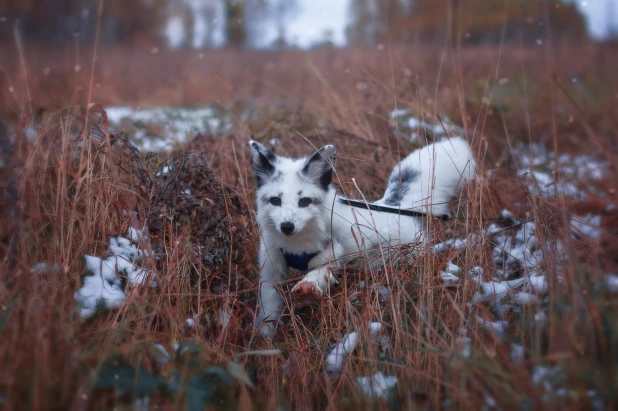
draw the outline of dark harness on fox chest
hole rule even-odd
[[[288,253],[281,249],[286,262],[289,267],[302,271],[308,271],[308,265],[311,259],[318,255],[322,251],[318,251],[313,253],[308,253],[298,254]]]

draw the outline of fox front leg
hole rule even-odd
[[[298,301],[311,300],[319,300],[326,294],[331,286],[338,283],[333,273],[343,262],[337,258],[344,254],[341,245],[337,242],[333,242],[328,248],[319,254],[310,261],[310,267],[314,267],[295,286],[292,290],[292,297]]]
[[[283,256],[279,250],[274,250],[271,252],[267,252],[263,244],[260,249],[260,256],[259,260],[261,265],[260,278],[259,309],[256,325],[260,333],[266,340],[271,341],[275,333],[284,304],[283,299],[276,286],[277,282],[282,280],[287,277],[288,271],[287,265]]]
[[[326,265],[315,269],[311,271],[302,278],[300,282],[295,285],[291,292],[293,297],[297,303],[307,300],[321,300],[328,291],[331,285],[337,284],[337,281],[333,275],[330,266]]]

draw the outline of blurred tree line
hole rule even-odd
[[[248,45],[248,33],[255,36],[259,30],[252,18],[266,18],[282,26],[281,21],[298,0],[105,0],[100,23],[99,41],[103,44],[116,43],[142,44],[160,42],[165,35],[165,26],[172,17],[180,18],[184,29],[188,32],[198,29],[206,37],[203,46],[207,47],[215,25],[223,27],[226,45],[237,46]],[[87,44],[93,43],[96,34],[99,0],[0,0],[0,40],[13,40],[16,25],[22,37],[28,41],[63,44],[76,41]],[[188,46],[191,41],[183,41],[182,47]],[[195,15],[198,11],[201,15],[199,23]],[[197,23],[205,27],[196,28]],[[215,15],[221,10],[221,15]]]
[[[502,41],[533,45],[550,37],[555,40],[577,41],[588,38],[584,18],[572,0],[349,0],[349,19],[346,33],[349,44],[371,45],[388,40],[393,43],[420,41],[441,43],[461,40],[463,44],[496,44]],[[276,27],[279,34],[275,47],[285,47],[285,24],[296,2],[310,2],[313,0],[105,0],[100,23],[100,43],[156,44],[162,40],[163,28],[172,15],[178,17],[181,28],[188,31],[200,29],[205,41],[193,41],[193,47],[211,47],[215,24],[220,29],[226,45],[236,47],[251,47],[258,43],[254,41],[266,26]],[[29,41],[62,44],[72,42],[93,43],[96,32],[99,0],[1,0],[0,5],[0,40],[12,40],[16,23],[22,37]],[[195,17],[196,10],[204,14],[201,22]],[[183,39],[179,47],[188,47],[191,42]]]
[[[0,15],[2,19],[0,26],[0,36],[3,40],[12,39],[15,27],[19,28],[19,33],[24,39],[44,43],[67,43],[73,41],[85,43],[93,43],[96,34],[99,0],[1,0],[0,5]],[[100,23],[100,39],[104,44],[119,41],[139,41],[143,38],[154,35],[164,16],[163,9],[168,0],[106,0]]]
[[[443,43],[448,40],[456,41],[460,39],[463,44],[497,44],[503,41],[527,45],[534,45],[549,38],[555,41],[577,41],[587,39],[588,35],[584,17],[572,0],[351,0],[351,22],[347,30],[349,42],[370,45],[376,42],[407,42],[414,41]]]

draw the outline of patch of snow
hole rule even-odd
[[[588,214],[583,217],[572,217],[570,221],[573,228],[575,228],[576,232],[583,235],[593,239],[599,238],[601,233],[600,227],[601,223],[601,216],[599,215]]]
[[[576,199],[585,200],[589,195],[581,188],[584,187],[599,196],[606,196],[603,192],[594,188],[589,184],[603,180],[609,169],[609,162],[598,160],[596,154],[582,154],[574,156],[564,153],[559,153],[557,157],[552,150],[547,150],[542,144],[535,143],[528,145],[521,145],[515,149],[515,155],[519,159],[520,167],[518,175],[522,177],[532,193],[544,197],[553,197],[561,191],[565,196]],[[560,178],[558,183],[554,177],[554,170],[558,171]]]
[[[377,340],[378,335],[380,332],[382,328],[382,323],[378,322],[370,322],[369,325],[369,329],[371,342],[375,344]]]
[[[506,340],[507,331],[508,327],[508,321],[498,321],[494,322],[489,320],[486,320],[482,318],[477,316],[476,319],[478,324],[487,331],[496,335],[496,337],[502,341]]]
[[[609,291],[614,292],[618,292],[618,275],[614,274],[607,274],[605,278],[605,283]]]
[[[384,286],[385,285],[380,285],[378,288],[378,293],[380,297],[381,300],[384,301],[388,299],[390,295],[390,291],[389,291],[388,287]]]
[[[467,330],[464,326],[457,331],[456,343],[460,346],[459,351],[461,355],[465,358],[470,358],[472,351],[472,342],[471,338],[467,334]]]
[[[467,245],[467,239],[457,239],[453,238],[445,241],[441,243],[435,244],[433,247],[433,252],[438,253],[442,252],[446,250],[462,250],[466,249]]]
[[[142,269],[138,269],[127,273],[127,278],[129,286],[145,285],[150,275],[149,271]],[[156,287],[156,282],[152,279],[149,284],[150,287]]]
[[[568,392],[561,386],[566,379],[566,377],[558,365],[553,367],[538,365],[534,367],[532,374],[532,383],[543,391],[542,397],[543,401],[550,401],[559,398],[564,398]]]
[[[349,354],[355,349],[357,342],[358,333],[354,331],[346,335],[335,347],[329,354],[326,359],[326,371],[330,374],[338,374],[343,366],[344,356]]]
[[[489,282],[483,282],[479,284],[481,290],[474,294],[473,302],[497,302],[506,296],[507,293],[511,288],[507,282],[487,281]]]
[[[538,301],[538,299],[536,295],[525,292],[517,292],[511,296],[511,300],[514,304],[521,305],[528,305],[533,304]]]
[[[128,258],[135,258],[138,254],[138,249],[136,245],[131,242],[128,238],[120,237],[111,237],[109,241],[109,250],[116,256],[124,256]],[[131,231],[128,234],[129,238],[131,235]]]
[[[399,117],[407,116],[411,114],[410,113],[408,109],[405,109],[400,108],[393,110],[389,113],[389,117],[392,119],[396,119]]]
[[[514,364],[518,364],[522,362],[524,359],[525,354],[525,350],[523,346],[519,344],[513,343],[511,344],[510,345],[510,355],[511,359]]]
[[[153,345],[151,352],[152,353],[154,358],[157,363],[164,364],[168,363],[170,359],[170,355],[167,351],[162,345],[158,343]]]
[[[383,334],[379,336],[379,342],[382,349],[382,351],[386,351],[390,349],[391,346],[390,341],[390,337],[387,335]]]
[[[460,267],[454,264],[450,261],[449,261],[447,265],[446,271],[440,271],[440,275],[442,278],[447,284],[455,282],[459,280],[459,277],[454,274],[457,273],[461,271]]]
[[[450,273],[442,271],[441,270],[439,274],[446,284],[450,284],[458,281],[459,279],[460,278]]]
[[[137,212],[135,211],[128,211],[123,209],[122,212],[123,216],[126,217],[137,217]]]
[[[453,124],[447,117],[443,117],[441,121],[430,122],[426,120],[422,120],[414,116],[409,109],[395,109],[389,113],[391,124],[394,127],[402,134],[402,137],[407,139],[411,142],[416,143],[421,135],[422,131],[438,140],[449,136],[460,135],[464,132],[462,128]]]
[[[176,342],[172,344],[173,352],[177,353],[177,354],[181,355],[189,351],[190,347],[188,344],[180,343]]]
[[[223,133],[229,130],[231,126],[231,120],[226,116],[219,115],[215,110],[208,106],[197,108],[169,107],[157,107],[142,109],[121,106],[105,108],[110,126],[126,132],[130,137],[130,142],[142,151],[147,152],[171,151],[175,145],[180,145],[185,143],[192,137],[201,132],[210,133]]]
[[[218,322],[221,327],[224,328],[228,326],[232,318],[232,314],[230,310],[226,308],[227,309],[220,309],[218,313]]]
[[[120,283],[116,282],[110,283],[103,278],[100,273],[95,275],[85,277],[81,289],[75,293],[74,298],[79,301],[81,306],[80,315],[82,318],[86,318],[94,314],[98,306],[103,306],[109,309],[117,308],[121,306],[125,298],[125,293],[120,287]]]
[[[527,279],[527,284],[525,287],[525,289],[541,294],[547,294],[549,287],[545,276],[529,276]]]
[[[150,410],[150,398],[149,396],[145,396],[140,398],[135,398],[134,402],[133,403],[133,410],[138,411],[146,411]]]
[[[534,315],[534,319],[537,323],[539,326],[543,326],[548,323],[548,319],[547,315],[544,311],[540,311]]]
[[[135,229],[134,227],[129,227],[127,235],[130,241],[137,244],[141,240],[147,240],[147,236],[146,229],[140,230]]]
[[[495,408],[497,407],[497,403],[495,399],[494,398],[490,396],[486,396],[485,399],[485,405],[490,408]]]
[[[74,293],[74,298],[80,306],[80,317],[86,318],[94,314],[99,307],[110,309],[121,307],[126,296],[121,278],[124,276],[129,287],[144,285],[148,278],[152,277],[150,286],[155,287],[156,283],[152,274],[139,266],[143,261],[143,252],[127,238],[118,236],[109,238],[109,256],[103,259],[95,256],[85,255],[84,258],[87,270],[92,274],[84,277],[83,284],[79,291]],[[130,229],[127,236],[131,236],[132,231]]]
[[[154,175],[157,176],[161,176],[169,174],[170,168],[169,166],[163,166],[161,169],[161,171],[159,171]]]
[[[449,260],[446,271],[449,273],[457,273],[461,271],[460,267],[454,264],[450,261]]]
[[[394,376],[385,376],[382,372],[378,372],[372,376],[362,377],[358,377],[356,380],[359,391],[364,397],[376,399],[378,398],[382,398],[386,399],[389,391],[395,387],[397,383],[397,378]]]
[[[326,370],[330,377],[334,378],[338,376],[342,368],[345,357],[353,352],[358,342],[358,333],[353,331],[342,338],[338,344],[333,348],[326,358]],[[390,341],[386,335],[378,336],[383,326],[381,322],[370,322],[368,325],[370,341],[373,344],[380,342],[383,349],[387,349],[390,345]]]
[[[50,264],[46,262],[41,262],[37,264],[30,270],[34,274],[52,273],[57,273],[61,267],[57,264]]]
[[[465,358],[470,358],[472,351],[472,347],[471,343],[472,341],[470,337],[466,336],[462,338],[462,342],[463,342],[461,350],[461,355]]]

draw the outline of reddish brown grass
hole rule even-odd
[[[183,363],[156,364],[148,347],[159,342],[169,350],[175,342],[193,341],[200,349],[199,364],[222,366],[232,359],[243,364],[256,386],[255,390],[239,382],[231,391],[231,403],[244,409],[274,409],[283,404],[294,409],[372,408],[372,404],[358,396],[354,378],[381,370],[399,379],[392,407],[441,408],[447,400],[457,408],[480,408],[490,395],[502,408],[543,408],[543,390],[530,381],[534,365],[559,365],[567,376],[568,399],[545,406],[578,409],[592,406],[586,392],[594,388],[609,407],[616,404],[616,297],[599,290],[602,274],[616,269],[615,247],[618,224],[614,210],[603,216],[603,234],[599,240],[573,240],[564,221],[570,212],[600,212],[616,200],[616,170],[614,165],[601,185],[607,195],[582,203],[538,198],[524,188],[516,175],[511,148],[515,142],[541,141],[564,152],[579,153],[601,148],[601,158],[616,165],[617,107],[615,70],[617,54],[599,46],[575,49],[566,45],[554,48],[549,58],[545,50],[495,49],[446,50],[402,46],[384,51],[356,49],[274,53],[219,51],[205,52],[203,60],[195,53],[106,48],[99,50],[92,101],[105,105],[197,105],[216,102],[227,114],[238,115],[247,105],[258,109],[259,118],[237,122],[229,136],[200,135],[187,147],[200,153],[166,196],[158,196],[169,181],[155,176],[160,161],[135,153],[91,113],[99,131],[82,132],[79,111],[58,112],[54,109],[83,101],[91,55],[85,49],[80,52],[26,48],[28,83],[24,83],[17,59],[7,45],[0,95],[2,113],[18,130],[3,147],[3,196],[0,290],[1,313],[0,392],[6,409],[105,408],[129,401],[94,387],[98,371],[116,353],[158,376],[169,377],[173,370],[189,375]],[[504,208],[535,221],[539,238],[561,241],[568,253],[566,261],[546,257],[549,315],[547,327],[534,327],[535,304],[508,315],[510,340],[519,342],[527,349],[523,364],[511,362],[508,346],[478,325],[475,317],[489,318],[489,309],[483,305],[467,308],[477,286],[465,273],[476,265],[482,267],[487,280],[495,271],[488,235],[461,252],[416,257],[412,264],[349,271],[322,306],[286,312],[287,320],[271,345],[261,340],[252,327],[257,281],[258,230],[252,218],[253,185],[245,143],[251,133],[258,139],[283,138],[276,152],[297,156],[325,142],[337,144],[340,189],[357,196],[350,179],[354,178],[367,199],[379,196],[391,166],[414,147],[399,137],[386,116],[397,105],[434,120],[446,114],[464,127],[479,157],[479,177],[452,207],[459,218],[448,224],[432,223],[432,242],[483,230]],[[163,259],[149,263],[159,282],[156,289],[133,289],[122,307],[84,321],[76,316],[73,293],[79,288],[84,271],[83,254],[103,256],[108,237],[140,223],[151,227],[149,250],[164,250]],[[323,358],[345,333],[357,330],[362,341],[335,381],[326,376]],[[205,246],[214,232],[201,230],[211,218],[220,219],[220,236],[227,239],[224,262],[208,266],[196,253],[213,251]],[[382,321],[391,346],[383,353],[368,342],[367,322]],[[446,286],[437,272],[453,259],[465,272],[458,285]],[[158,393],[150,403],[170,410],[185,404],[185,397]],[[463,358],[457,331],[464,326],[472,339],[472,357]],[[34,273],[31,268],[41,261],[59,264],[58,272]],[[19,130],[34,120],[42,128],[31,141]],[[274,347],[282,350],[280,354],[244,356],[244,352]],[[230,324],[222,328],[216,319],[222,308],[232,312]],[[181,190],[194,183],[196,203],[187,204]],[[390,298],[382,302],[372,284],[389,286]],[[197,315],[196,328],[186,328],[184,319]],[[121,210],[137,210],[137,218],[125,218]],[[23,100],[28,86],[33,102]],[[349,299],[357,291],[360,305]],[[149,184],[140,172],[154,180]]]

